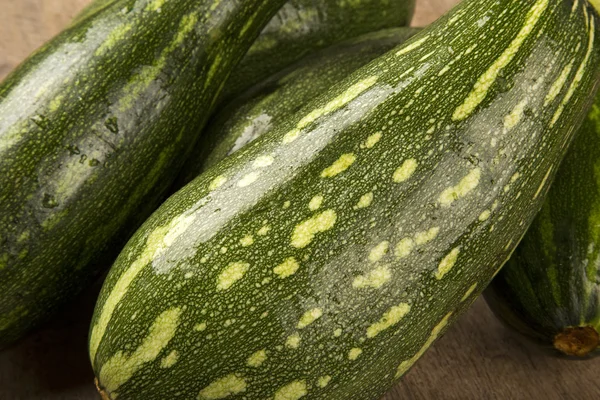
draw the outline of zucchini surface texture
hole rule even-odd
[[[238,62],[264,25],[283,4],[283,0],[236,0],[224,2],[217,0],[121,0],[114,2],[58,35],[17,68],[0,86],[0,347],[12,342],[50,315],[60,304],[73,297],[96,275],[97,269],[112,262],[125,240],[158,205],[196,139],[231,68]]]
[[[175,188],[180,188],[195,178],[205,169],[215,164],[282,123],[292,114],[302,108],[305,104],[360,67],[405,41],[418,32],[419,28],[393,28],[360,36],[319,51],[306,57],[248,90],[225,107],[213,117],[201,139],[197,144],[185,163]]]
[[[582,126],[558,171],[543,207],[512,257],[485,293],[486,300],[494,312],[508,325],[547,348],[557,350],[565,355],[581,357],[598,354],[600,323],[600,97],[598,97],[590,113]]]
[[[134,235],[113,266],[100,295],[91,327],[90,356],[99,386],[106,398],[143,399],[187,398],[206,399],[376,399],[401,377],[476,297],[505,262],[534,217],[575,129],[582,123],[599,81],[598,19],[587,3],[558,0],[465,0],[445,16],[403,44],[350,75],[268,133],[205,172],[164,203]]]

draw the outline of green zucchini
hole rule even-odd
[[[400,46],[373,61],[317,97],[273,130],[214,166],[167,200],[140,228],[121,253],[104,283],[92,322],[88,351],[104,398],[145,399],[185,398],[190,399],[376,399],[405,373],[483,289],[512,252],[541,205],[542,195],[571,139],[573,131],[583,121],[600,78],[599,20],[586,1],[578,4],[561,0],[465,0],[448,14]],[[563,72],[572,62],[576,67],[568,73]]]
[[[195,147],[185,164],[175,187],[179,188],[192,180],[204,170],[267,132],[271,127],[280,125],[291,113],[296,112],[312,99],[360,67],[411,37],[420,30],[416,28],[393,28],[363,35],[314,53],[249,89],[213,116],[201,140]]]
[[[208,116],[208,112],[231,69],[239,60],[265,24],[282,5],[283,0],[204,1],[118,0],[64,31],[27,60],[0,85],[0,347],[7,345],[50,316],[58,306],[74,296],[95,276],[98,269],[112,261],[129,235],[158,206]]]
[[[543,207],[512,257],[485,293],[486,300],[494,312],[508,325],[554,353],[581,357],[598,354],[600,323],[600,226],[599,222],[600,198],[600,100],[599,96],[559,169]]]
[[[416,0],[289,0],[264,29],[239,65],[233,72],[224,89],[221,99],[228,102],[253,85],[264,80],[315,50],[327,47],[331,44],[363,34],[387,28],[405,26],[409,24],[412,18]]]

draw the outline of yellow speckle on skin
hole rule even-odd
[[[381,287],[390,280],[392,275],[391,272],[387,266],[381,266],[371,271],[366,275],[357,276],[354,280],[352,284],[353,287],[358,289],[367,288],[379,288]]]
[[[98,47],[95,53],[96,56],[100,56],[104,54],[108,51],[112,49],[115,45],[119,43],[124,39],[125,35],[133,29],[133,24],[129,23],[131,24],[120,25],[113,30],[107,37],[105,41]]]
[[[319,378],[317,384],[320,388],[323,388],[327,386],[331,380],[331,376],[327,375],[326,375]]]
[[[273,272],[277,275],[282,279],[291,276],[296,273],[300,266],[296,259],[293,257],[289,257],[280,264],[273,269]]]
[[[418,232],[415,236],[415,243],[418,245],[422,245],[427,243],[435,239],[439,233],[440,229],[439,227],[433,227],[426,231],[420,232]]]
[[[298,348],[301,341],[301,337],[300,336],[297,332],[287,337],[286,342],[286,347],[294,349]]]
[[[219,53],[215,56],[213,61],[210,67],[204,84],[204,88],[208,88],[215,76],[220,67],[223,60],[223,55]]]
[[[227,182],[227,178],[225,176],[221,175],[213,179],[209,185],[209,190],[212,191],[220,187]]]
[[[292,246],[298,248],[303,248],[309,245],[312,241],[317,233],[321,233],[331,229],[334,225],[337,219],[337,215],[334,210],[330,209],[318,214],[305,221],[302,222],[295,227],[292,234],[291,243]]]
[[[150,11],[155,11],[160,10],[167,0],[154,0],[150,2],[149,2],[147,6],[147,10]]]
[[[174,218],[169,227],[168,231],[165,235],[163,241],[164,245],[171,246],[179,237],[185,233],[188,228],[192,225],[195,219],[194,215],[181,215],[175,218]]]
[[[297,325],[298,330],[299,329],[303,329],[311,324],[318,319],[322,317],[323,313],[322,309],[318,308],[314,308],[304,313]]]
[[[264,155],[259,157],[254,161],[253,166],[255,168],[264,168],[269,166],[273,164],[274,160],[273,156],[268,155]]]
[[[258,351],[254,353],[248,358],[247,362],[248,366],[253,367],[258,367],[262,365],[267,358],[267,354],[265,349]]]
[[[546,173],[543,179],[534,196],[534,200],[535,199],[539,196],[547,181],[553,169],[553,167],[550,167]]]
[[[491,214],[490,210],[485,210],[479,215],[478,219],[482,222],[485,221],[489,218]]]
[[[544,103],[544,107],[547,107],[558,95],[564,86],[569,75],[574,65],[574,60],[571,63],[564,67],[560,75],[557,79],[553,84],[545,99]]]
[[[380,132],[378,132],[368,137],[363,145],[363,147],[367,148],[371,148],[375,146],[380,140],[382,137],[382,133]]]
[[[323,170],[320,177],[326,178],[333,177],[343,172],[349,168],[356,160],[356,156],[352,153],[344,154],[330,166]]]
[[[64,95],[58,95],[50,102],[49,107],[49,111],[52,113],[56,112],[59,108],[61,106],[62,102],[64,99]]]
[[[524,99],[516,105],[513,109],[509,114],[505,116],[503,124],[505,129],[509,130],[513,128],[521,121],[523,116],[525,112],[525,108],[528,103],[528,99]]]
[[[206,330],[207,326],[207,324],[206,322],[202,322],[200,323],[195,325],[194,328],[195,331],[199,331],[200,332]]]
[[[257,231],[257,235],[262,236],[266,236],[270,230],[271,229],[269,225],[264,225]]]
[[[285,201],[282,207],[284,209],[286,209],[290,207],[291,206],[291,202],[289,201]]]
[[[286,134],[283,139],[283,143],[286,144],[290,143],[294,141],[300,136],[301,132],[301,130],[297,128],[296,128],[286,133]]]
[[[376,336],[383,331],[398,323],[411,309],[410,305],[406,303],[400,303],[399,305],[391,307],[382,317],[379,321],[373,324],[367,328],[367,337],[372,338]]]
[[[433,343],[438,337],[443,329],[444,329],[453,313],[450,312],[434,327],[429,337],[425,343],[421,348],[411,359],[404,361],[398,366],[396,374],[396,378],[398,378],[405,374],[410,368],[426,351]]]
[[[397,183],[401,183],[406,181],[413,175],[417,168],[418,164],[415,159],[408,159],[394,172],[393,177],[393,181]]]
[[[26,241],[30,238],[30,233],[27,229],[26,231],[22,232],[17,241],[17,243],[22,243]]]
[[[411,253],[415,246],[415,242],[410,238],[404,238],[396,245],[395,252],[396,257],[401,258],[407,257]]]
[[[370,262],[374,263],[379,261],[387,254],[389,247],[389,242],[387,241],[382,241],[370,251],[368,258]]]
[[[428,40],[430,38],[427,36],[410,44],[406,46],[399,50],[396,54],[396,56],[400,56],[409,52],[421,46],[424,42]]]
[[[306,395],[307,393],[307,387],[305,381],[294,381],[289,384],[277,390],[274,396],[274,400],[297,400]]]
[[[463,296],[461,299],[461,302],[463,302],[469,298],[470,296],[474,291],[478,285],[477,283],[474,283],[467,291]]]
[[[493,85],[501,71],[511,62],[524,42],[530,35],[548,6],[549,0],[537,0],[528,13],[525,22],[520,31],[501,55],[476,82],[472,90],[463,103],[454,112],[452,117],[454,121],[460,121],[465,119],[470,116],[475,109],[486,97],[492,85]]]
[[[242,278],[248,270],[250,265],[248,263],[240,262],[233,262],[228,265],[220,274],[217,279],[217,290],[220,291],[229,289],[232,285]]]
[[[343,93],[322,108],[314,110],[304,117],[297,125],[297,129],[302,129],[314,122],[319,118],[343,107],[377,82],[378,78],[377,76],[371,76],[361,81],[349,88]]]
[[[241,178],[237,185],[241,188],[246,187],[250,185],[256,181],[259,177],[260,173],[256,171],[248,174]]]
[[[344,92],[323,107],[314,110],[308,114],[301,120],[298,123],[296,127],[283,136],[283,143],[286,144],[291,143],[299,137],[302,129],[314,122],[319,118],[340,109],[356,98],[362,93],[371,87],[377,82],[378,78],[377,76],[371,76],[360,81],[353,85]]]
[[[165,347],[167,346],[175,334],[180,322],[181,308],[177,307],[163,312],[156,318],[149,330],[149,334],[142,342],[138,348],[131,354],[126,354],[121,350],[116,353],[102,366],[99,376],[99,380],[103,387],[110,393],[116,390],[130,379],[144,364],[154,361]]]
[[[349,351],[348,358],[350,360],[356,360],[362,353],[362,349],[358,348],[353,348]]]
[[[308,207],[311,211],[315,211],[319,209],[321,207],[323,200],[324,199],[322,195],[315,195],[311,200]]]
[[[244,392],[247,386],[245,379],[237,374],[230,374],[215,381],[200,391],[198,398],[200,400],[213,400],[226,398],[226,397]]]
[[[455,201],[466,196],[468,194],[478,186],[480,181],[481,175],[481,168],[475,168],[468,173],[456,186],[448,188],[441,193],[438,200],[442,206],[447,207],[451,205]]]
[[[165,357],[161,360],[161,368],[169,368],[173,366],[177,361],[179,356],[178,352],[175,350],[173,350]]]
[[[435,277],[439,280],[443,278],[454,266],[458,258],[460,252],[460,248],[456,247],[450,253],[443,258],[438,267],[435,273]]]
[[[243,246],[241,247],[246,247],[251,246],[254,242],[253,236],[251,235],[247,235],[240,239],[240,244]]]
[[[367,193],[362,196],[361,197],[358,202],[354,208],[356,209],[360,209],[369,207],[372,203],[374,196],[372,192],[368,192],[370,193]]]

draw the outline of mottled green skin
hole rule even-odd
[[[109,360],[132,356],[152,331],[151,327],[168,309],[181,312],[173,337],[163,342],[154,358],[136,358],[145,362],[109,395],[130,399],[197,398],[219,379],[235,373],[248,384],[244,391],[227,399],[266,399],[293,381],[303,381],[307,389],[306,399],[376,399],[395,382],[398,364],[417,355],[443,318],[452,322],[488,283],[513,250],[541,206],[542,196],[534,196],[539,188],[546,190],[551,179],[542,184],[549,168],[557,167],[592,98],[599,79],[600,41],[596,29],[592,50],[581,4],[571,15],[571,1],[551,0],[539,19],[471,115],[459,121],[452,118],[481,76],[500,58],[522,27],[534,0],[465,0],[450,13],[399,47],[353,73],[272,131],[211,168],[164,203],[132,238],[109,273],[96,307],[90,344],[93,366],[103,388],[105,376],[115,378],[114,370],[104,370]],[[587,53],[589,62],[570,101],[565,101],[566,88],[544,108],[544,98],[566,64],[581,65]],[[324,224],[304,248],[293,234],[304,221],[327,211],[336,215],[335,224]],[[403,319],[374,337],[366,338],[367,329],[400,302],[412,307]],[[353,280],[378,265],[390,268],[390,280],[379,288],[354,289]],[[400,240],[439,226],[438,236],[401,259],[395,249]],[[303,127],[295,141],[284,141],[299,123],[345,92],[347,102]],[[220,277],[231,263],[248,263],[246,274],[226,290]],[[320,177],[342,154],[355,154],[357,160],[345,171],[331,178]],[[397,168],[413,157],[419,163],[413,175],[400,184],[391,180]],[[504,132],[505,118],[525,97],[532,103],[524,109],[521,122]],[[291,256],[298,260],[299,270],[283,280],[272,269]],[[321,307],[323,316],[302,330],[296,328],[305,311]],[[440,280],[436,278],[440,263],[459,246],[457,262]],[[376,265],[366,260],[371,250],[386,239],[391,248]],[[247,358],[264,348],[268,357],[260,367],[248,366]],[[458,199],[447,206],[441,204],[440,196],[455,184]],[[478,168],[481,175],[477,186],[458,183]],[[366,191],[375,193],[370,207],[354,208]],[[302,337],[297,349],[285,348],[286,338],[297,332]],[[382,130],[381,140],[371,148],[361,147],[368,137]],[[324,197],[320,210],[311,211],[308,206],[319,193]],[[256,170],[255,163],[268,155],[274,159],[270,166]],[[174,350],[180,357],[166,369],[160,366]],[[243,247],[239,240],[251,233],[254,244]],[[354,347],[363,349],[356,361],[347,356]],[[316,382],[325,374],[332,379],[323,389]],[[575,71],[566,78],[565,87],[575,84]],[[219,175],[229,179],[218,188],[213,183]],[[362,93],[348,91],[360,82],[364,85]],[[252,184],[246,175],[253,172],[261,172]],[[493,209],[485,221],[478,219],[484,210]],[[258,235],[265,223],[271,228],[265,236]],[[565,110],[550,124],[564,100]],[[595,15],[586,9],[595,27],[599,26]],[[194,328],[206,321],[205,330]],[[474,282],[478,285],[465,299]]]
[[[269,23],[238,66],[233,72],[224,89],[221,100],[226,101],[235,97],[246,89],[276,73],[315,50],[327,47],[334,43],[363,34],[387,28],[405,26],[409,24],[412,18],[416,1],[412,0],[289,0]]]
[[[600,333],[600,101],[599,97],[578,133],[558,172],[554,183],[549,191],[546,202],[512,257],[486,292],[486,300],[494,312],[510,326],[547,348],[552,348],[555,335],[567,327],[580,326],[590,326]]]
[[[228,72],[242,56],[266,22],[282,4],[284,0],[256,1],[164,1],[159,14],[148,1],[121,0],[66,30],[40,49],[11,74],[0,86],[0,279],[0,347],[7,345],[50,316],[59,305],[73,298],[96,274],[98,267],[104,267],[112,261],[127,238],[159,204],[203,125]],[[217,55],[221,62],[215,73],[209,72]],[[252,15],[253,21],[242,36],[240,32]],[[120,38],[110,32],[123,32]]]
[[[273,127],[280,126],[289,115],[298,111],[316,96],[326,92],[328,88],[359,68],[403,42],[418,32],[419,28],[393,28],[378,32],[366,34],[319,51],[306,57],[246,91],[211,118],[211,122],[203,136],[184,165],[175,187],[180,188],[198,176],[201,172],[267,132]]]

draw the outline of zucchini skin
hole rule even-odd
[[[102,289],[91,326],[90,359],[105,398],[150,399],[177,398],[288,399],[377,399],[399,378],[469,305],[506,261],[540,207],[554,170],[564,155],[593,98],[599,79],[598,18],[585,2],[573,11],[573,2],[558,0],[466,0],[445,16],[406,42],[342,80],[272,131],[212,167],[165,202],[134,235],[113,266]],[[577,67],[563,79],[561,73],[572,61]]]
[[[515,329],[553,353],[580,357],[598,355],[598,333],[600,329],[600,267],[599,258],[600,232],[598,223],[600,191],[599,169],[600,153],[600,97],[597,97],[590,113],[583,124],[559,169],[543,207],[513,255],[485,293],[485,297],[492,310],[509,326]],[[577,342],[565,348],[560,334],[578,326],[587,339],[572,338]],[[585,328],[592,330],[585,336]]]
[[[99,269],[111,263],[125,241],[160,203],[202,127],[229,71],[238,62],[264,25],[282,4],[284,0],[204,1],[119,0],[60,34],[18,67],[0,86],[0,273],[0,347],[6,346],[49,317],[63,303],[71,299],[95,277]]]
[[[271,127],[279,126],[293,113],[299,110],[312,99],[359,68],[403,42],[418,32],[420,28],[392,28],[363,35],[315,52],[249,89],[222,109],[213,117],[205,132],[187,160],[174,187],[179,189],[191,181],[203,171],[269,131]]]
[[[289,0],[263,30],[258,38],[228,80],[219,103],[225,104],[250,87],[270,77],[305,56],[319,49],[325,48],[335,43],[364,34],[387,28],[406,26],[410,23],[413,15],[416,1],[412,0]]]

